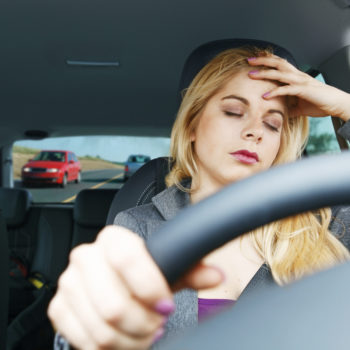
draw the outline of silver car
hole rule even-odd
[[[149,156],[143,155],[130,155],[125,163],[124,172],[124,181],[125,181],[129,178],[142,166],[151,159]]]

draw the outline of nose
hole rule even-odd
[[[252,141],[258,143],[262,142],[263,134],[263,127],[262,123],[257,120],[251,120],[242,130],[241,135],[243,139]]]

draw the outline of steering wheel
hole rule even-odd
[[[350,204],[350,152],[346,152],[333,156],[319,156],[276,167],[228,186],[214,195],[196,204],[185,209],[174,219],[165,224],[158,232],[154,233],[147,243],[148,249],[169,283],[173,283],[189,268],[211,251],[244,233],[275,220],[302,212],[328,206],[343,204]],[[297,348],[315,349],[345,349],[349,348],[347,336],[350,318],[350,264],[346,263],[333,269],[319,273],[283,288],[272,286],[257,290],[238,300],[233,309],[225,312],[201,324],[192,332],[165,346],[164,350],[186,349],[211,350],[215,348],[226,349],[255,349],[259,348],[293,350]]]

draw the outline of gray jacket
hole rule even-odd
[[[144,239],[147,240],[153,232],[157,231],[167,221],[175,217],[181,209],[187,206],[190,202],[188,194],[179,190],[176,186],[172,186],[152,198],[152,202],[148,204],[133,208],[120,213],[115,218],[114,224],[123,226],[128,228],[139,235]],[[196,325],[198,321],[198,308],[197,291],[186,289],[175,294],[176,312],[170,317],[166,327],[166,334],[164,338],[175,335],[180,332]],[[333,219],[330,226],[330,230],[350,249],[350,207],[339,207],[332,208]],[[268,266],[265,263],[257,272],[242,293],[240,298],[244,295],[248,294],[253,289],[261,287],[266,284],[275,284]]]

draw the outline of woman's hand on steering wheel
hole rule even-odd
[[[172,299],[172,292],[160,271],[148,252],[143,240],[135,234],[125,228],[116,226],[108,226],[102,230],[94,243],[81,245],[72,251],[68,268],[61,276],[58,283],[58,290],[49,307],[49,316],[56,330],[68,340],[70,344],[79,349],[146,349],[164,333],[163,327],[174,307]],[[222,281],[222,275],[216,269],[199,264],[178,282],[175,288],[189,287],[198,289],[211,287],[215,286]]]

